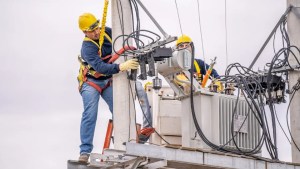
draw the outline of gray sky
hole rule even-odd
[[[61,169],[66,168],[66,159],[76,159],[79,151],[79,128],[82,109],[81,97],[78,92],[76,78],[79,65],[77,60],[83,37],[82,32],[78,29],[77,20],[79,15],[84,12],[91,12],[101,19],[103,1],[89,0],[66,0],[62,1],[52,0],[12,0],[8,1],[0,1],[0,19],[2,23],[0,29],[1,39],[0,46],[1,65],[0,70],[2,82],[0,86],[0,162],[1,168],[9,169],[21,167],[25,169],[29,169],[45,168],[54,168]],[[286,0],[227,0],[227,11],[228,63],[239,62],[243,65],[248,66],[285,10],[286,6]],[[215,0],[199,0],[205,57],[207,61],[217,55],[217,63],[216,68],[222,75],[226,66],[225,21],[225,1]],[[143,0],[144,4],[169,35],[181,35],[174,0]],[[183,33],[191,36],[196,46],[196,54],[198,58],[202,58],[201,40],[198,21],[197,0],[177,0]],[[110,114],[105,103],[101,100],[95,139],[95,152],[101,152],[106,124]],[[280,141],[279,148],[279,156],[281,160],[291,161],[290,146],[280,130],[277,135]],[[266,50],[258,61],[256,67],[262,68],[265,63],[270,61],[273,56],[272,48],[269,44]],[[160,33],[145,14],[141,11],[141,24],[143,29],[148,29]],[[286,105],[279,105],[278,112],[283,125],[286,126],[285,117]],[[107,26],[111,26],[111,18],[109,13]],[[141,113],[138,113],[138,119],[141,120]]]

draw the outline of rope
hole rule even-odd
[[[175,2],[177,13],[179,23],[182,36],[183,34],[182,28],[181,25],[181,21],[179,15],[179,9],[178,11],[177,1],[175,0]]]
[[[107,12],[109,1],[107,0],[104,1],[104,6],[102,18],[101,27],[100,33],[99,44],[99,51],[100,57],[102,56],[102,52],[101,51],[104,40],[105,27],[106,23]]]

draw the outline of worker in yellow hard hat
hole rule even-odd
[[[108,105],[111,112],[113,112],[113,96],[111,82],[112,75],[120,72],[132,69],[137,69],[139,65],[136,59],[132,59],[120,64],[109,63],[109,58],[112,52],[111,28],[105,27],[104,40],[102,44],[99,44],[100,31],[99,22],[93,14],[89,13],[80,14],[78,22],[79,27],[85,36],[82,44],[81,53],[79,60],[81,64],[78,77],[79,85],[79,90],[82,97],[84,109],[82,114],[80,130],[80,135],[81,141],[79,162],[87,162],[90,154],[93,148],[93,140],[98,110],[98,106],[100,95]]]
[[[206,73],[206,72],[209,67],[210,66],[203,61],[204,60],[198,59],[194,59],[194,69],[193,71],[195,76],[198,81],[201,81]],[[183,35],[179,37],[178,38],[176,42],[176,48],[177,50],[186,49],[192,52],[192,49],[190,44],[192,43],[192,39],[188,36],[187,35]],[[178,80],[177,80],[180,85],[181,83],[184,87],[184,84],[181,82],[187,79],[184,75],[181,74],[177,76]],[[219,75],[215,69],[213,69],[211,75],[209,76],[214,79],[219,78]],[[218,83],[219,84],[221,82],[216,81],[216,83]],[[185,89],[183,90],[189,90],[189,88]]]

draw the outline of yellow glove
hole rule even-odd
[[[119,67],[120,71],[123,71],[131,69],[137,69],[139,65],[138,61],[137,63],[138,60],[136,59],[130,59],[126,61],[125,62],[120,64]]]
[[[146,91],[148,86],[153,85],[153,83],[151,82],[147,82],[144,86],[144,90]]]
[[[188,82],[188,80],[186,76],[182,73],[179,74],[175,76],[177,77],[173,80],[179,85],[180,85],[184,86],[182,85],[186,83],[183,82]]]
[[[218,92],[222,92],[224,90],[224,86],[223,86],[222,82],[221,82],[218,80],[216,80],[215,83],[218,87],[217,91],[218,89]]]

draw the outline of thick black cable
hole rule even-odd
[[[205,143],[210,147],[216,150],[218,150],[224,152],[231,152],[237,154],[242,154],[251,155],[250,153],[248,154],[246,153],[248,152],[243,152],[231,150],[224,148],[214,144],[207,139],[204,134],[200,127],[198,122],[196,116],[194,108],[193,91],[193,81],[191,81],[191,94],[190,92],[191,107],[192,115],[195,127],[198,133],[198,134]],[[190,69],[191,77],[190,77],[192,80],[193,76],[193,71],[192,73],[193,68],[194,52],[194,48],[193,43],[191,43],[192,51],[192,68]],[[259,151],[259,149],[255,149],[252,153]],[[256,150],[258,151],[255,151]]]
[[[256,90],[260,91],[256,94],[261,98],[260,101],[260,110],[257,109],[257,112],[264,112],[263,106],[263,100],[261,96],[262,95],[264,95],[264,90],[262,90],[262,86],[260,84],[257,80],[259,76],[258,74],[254,74],[254,76],[252,75],[250,76],[245,76],[245,78],[247,77],[246,81],[245,80],[239,81],[241,80],[234,80],[236,75],[232,76],[226,75],[228,76],[224,76],[219,80],[222,81],[222,80],[234,82],[238,84],[242,82],[243,86],[238,87],[240,88],[244,88],[245,91],[246,89],[247,94],[243,94],[247,97],[251,98],[251,100],[255,99],[251,97],[255,96],[253,94],[253,92],[251,95],[251,89],[252,87],[252,92]],[[261,116],[261,118],[263,123],[259,125],[261,125],[263,133],[262,138],[264,138],[268,150],[270,155],[272,158],[276,158],[276,148],[273,144],[270,138],[270,135],[268,131],[268,128],[266,128],[268,123],[267,121],[265,122],[266,117],[265,113],[262,113],[265,115]],[[235,65],[231,65],[231,68],[235,67],[237,69],[241,72],[238,73],[245,74],[243,75],[237,77],[244,78],[242,77],[247,74],[240,71],[244,70],[245,71],[250,75],[247,71],[247,69],[243,69],[243,68],[240,70],[237,64],[233,64]],[[225,74],[229,74],[230,65],[227,69],[227,73]],[[252,81],[250,84],[247,84],[249,80]],[[251,83],[255,82],[257,84],[255,85],[251,84]],[[259,146],[263,144],[258,144],[258,147],[261,147]],[[253,86],[250,88],[248,88],[248,86]],[[248,103],[251,108],[252,106]],[[252,80],[251,78],[253,76]],[[260,121],[259,118],[258,121]]]

